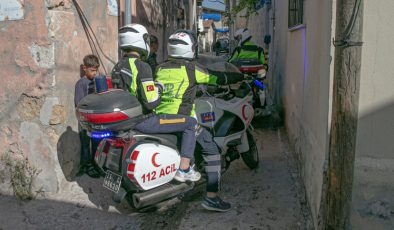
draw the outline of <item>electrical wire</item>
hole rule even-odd
[[[100,55],[99,50],[105,58],[113,64],[115,64],[115,63],[111,58],[106,55],[99,44],[98,40],[92,28],[91,27],[89,22],[80,6],[76,0],[72,0],[73,3],[76,9],[81,21],[81,23],[85,32],[90,47],[93,53],[97,56],[106,75],[108,75],[108,73],[105,67]]]
[[[79,8],[83,17],[86,22],[87,25],[92,33],[95,40],[101,52],[107,60],[111,62],[112,64],[116,64],[110,57],[105,54],[105,52],[104,52],[99,44],[98,40],[93,30],[90,25],[89,21],[88,20],[84,14],[80,6],[78,5]]]
[[[97,56],[102,67],[103,68],[106,75],[108,74],[102,60],[100,55],[97,49],[96,45],[94,41],[87,25],[87,20],[83,13],[83,12],[78,3],[76,0],[73,0],[74,5],[80,18],[81,22],[82,25],[86,35],[93,54]],[[93,30],[92,33],[94,33]]]
[[[84,30],[87,37],[88,42],[93,54],[97,56],[98,56],[100,62],[102,65],[102,60],[100,58],[98,54],[97,49],[94,43],[90,33],[87,28],[85,21],[83,18],[82,13],[83,13],[80,8],[77,2],[73,0],[73,2],[76,8],[78,14],[80,18],[81,22],[82,25]]]
[[[352,32],[354,27],[357,16],[359,12],[360,7],[362,2],[362,0],[356,0],[352,13],[350,20],[347,26],[346,27],[344,34],[342,38],[338,40],[334,40],[333,43],[335,47],[343,47],[358,46],[362,46],[363,42],[359,42],[351,41],[350,38]]]

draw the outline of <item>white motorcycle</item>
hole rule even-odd
[[[114,192],[113,200],[119,202],[125,198],[137,209],[154,206],[181,195],[194,187],[194,183],[178,183],[173,178],[180,163],[180,157],[178,149],[178,137],[171,134],[162,134],[154,135],[139,133],[133,130],[134,125],[141,120],[141,108],[138,102],[127,92],[120,90],[110,90],[104,93],[87,95],[77,106],[77,117],[83,127],[88,130],[91,137],[102,139],[95,155],[95,161],[101,172],[105,175],[103,185]],[[257,146],[251,130],[250,124],[254,114],[253,107],[249,104],[253,96],[249,89],[232,89],[229,85],[223,88],[204,89],[202,94],[196,101],[196,114],[200,125],[211,132],[221,152],[223,171],[229,167],[230,162],[241,157],[249,168],[254,169],[259,165],[259,158]],[[195,154],[197,167],[203,171],[202,158],[197,145]]]
[[[267,94],[267,86],[264,82],[266,77],[266,72],[263,66],[258,59],[242,59],[240,60],[236,60],[230,63],[237,66],[241,73],[245,74],[245,80],[249,82],[250,89],[253,93],[253,99],[252,103],[255,113],[254,117],[266,116],[272,114],[268,107],[272,104],[270,99]]]

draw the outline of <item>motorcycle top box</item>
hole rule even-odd
[[[242,73],[256,73],[260,70],[264,68],[264,65],[261,64],[258,59],[241,59],[230,62],[234,65],[237,66]]]
[[[83,128],[89,131],[109,131],[118,132],[132,129],[141,119],[143,115],[141,105],[136,97],[125,91],[117,89],[115,89],[96,94],[89,94],[80,101],[76,109],[77,118]]]

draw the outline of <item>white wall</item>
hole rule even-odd
[[[333,71],[333,47],[330,42],[335,33],[336,0],[318,1],[304,0],[304,18],[305,26],[293,31],[287,29],[287,19],[288,1],[273,1],[272,11],[260,10],[260,15],[250,18],[248,26],[254,35],[254,41],[261,45],[261,38],[268,32],[274,37],[270,48],[270,68],[269,75],[271,94],[275,96],[275,102],[283,106],[286,127],[292,144],[300,160],[300,166],[306,189],[307,197],[316,227],[322,196],[323,174],[327,160],[331,114]],[[364,23],[362,61],[360,88],[359,115],[356,151],[355,172],[352,209],[352,221],[353,229],[394,229],[394,81],[393,59],[394,51],[393,39],[394,31],[391,25],[394,2],[390,0],[382,0],[377,2],[364,1]],[[243,26],[246,21],[239,20],[236,25]],[[271,20],[268,25],[266,20]]]
[[[359,114],[356,150],[355,173],[353,195],[353,210],[352,221],[353,229],[367,229],[373,227],[377,229],[394,229],[394,89],[394,63],[393,59],[394,51],[393,37],[394,38],[393,24],[394,0],[380,0],[376,1],[364,1],[363,43],[360,87]]]
[[[286,68],[283,93],[285,114],[285,120],[290,139],[293,144],[301,162],[301,169],[305,187],[313,218],[316,224],[320,207],[323,181],[323,172],[328,150],[328,141],[329,133],[328,128],[330,108],[330,103],[331,79],[330,68],[331,60],[330,55],[332,31],[331,29],[332,9],[332,1],[317,2],[315,1],[304,1],[304,21],[306,26],[295,31],[288,32]]]
[[[274,1],[268,17],[265,9],[261,10],[261,14],[249,20],[249,27],[260,45],[263,45],[263,36],[267,31],[274,36],[270,49],[270,70],[269,76],[271,93],[275,96],[275,102],[283,105],[285,123],[291,142],[300,160],[300,167],[315,225],[316,226],[320,206],[323,181],[323,172],[328,150],[329,124],[331,101],[330,97],[332,89],[331,58],[332,17],[333,1],[315,1],[305,0],[304,5],[304,20],[305,26],[292,31],[288,29],[288,1]],[[275,21],[270,20],[275,17]],[[267,19],[272,21],[267,23]]]

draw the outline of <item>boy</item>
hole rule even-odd
[[[82,98],[93,92],[94,92],[94,78],[98,73],[98,69],[100,65],[97,56],[91,54],[84,57],[83,62],[82,68],[84,73],[84,76],[80,78],[77,82],[75,86],[75,94],[74,98],[75,108],[78,104],[82,99]],[[98,145],[98,140],[90,139],[87,133],[87,131],[82,129],[79,124],[79,133],[81,145],[81,150],[80,169],[79,174],[87,173],[90,177],[94,178],[98,178],[100,176],[99,172],[95,168],[93,162],[94,157],[94,153]],[[90,143],[93,146],[90,149]]]

